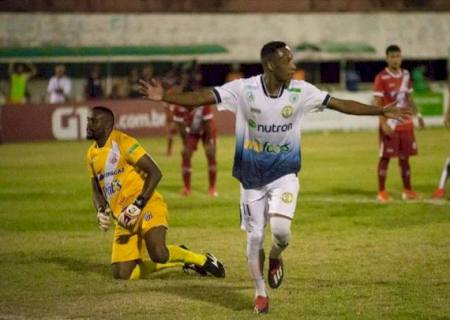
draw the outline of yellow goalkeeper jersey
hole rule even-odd
[[[124,208],[135,200],[142,190],[144,179],[144,173],[138,172],[138,168],[135,166],[139,159],[147,153],[137,140],[117,130],[113,130],[104,146],[100,148],[95,141],[89,148],[87,154],[87,162],[91,177],[96,177],[103,194],[114,214],[116,219]],[[158,193],[154,192],[153,196]]]

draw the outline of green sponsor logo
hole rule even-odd
[[[255,129],[253,128],[256,128],[257,124],[256,124],[255,120],[251,119],[248,120],[248,124],[251,128]]]
[[[293,88],[288,88],[287,91],[292,92],[299,93],[301,92],[301,88],[291,87]]]
[[[136,150],[139,146],[139,145],[140,144],[136,143],[130,147],[127,152],[129,153],[127,154],[130,154]]]

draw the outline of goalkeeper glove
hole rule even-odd
[[[136,223],[140,215],[141,211],[145,205],[143,197],[139,196],[133,203],[133,204],[128,205],[121,213],[118,218],[118,224],[123,227],[129,230],[133,230]]]
[[[110,224],[110,216],[112,213],[111,209],[108,207],[106,207],[106,209],[101,208],[103,207],[99,207],[97,213],[97,218],[99,226],[100,229],[106,232],[109,228]]]

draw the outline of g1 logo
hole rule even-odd
[[[54,136],[57,140],[70,140],[85,139],[86,137],[87,118],[89,110],[89,107],[60,107],[53,111],[52,118],[52,132]]]

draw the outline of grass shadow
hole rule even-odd
[[[71,271],[82,274],[93,273],[101,274],[102,275],[106,275],[111,274],[110,266],[105,264],[99,263],[90,262],[82,260],[76,259],[69,257],[55,256],[53,257],[38,258],[37,261],[41,263],[55,264],[61,266],[66,270]]]

